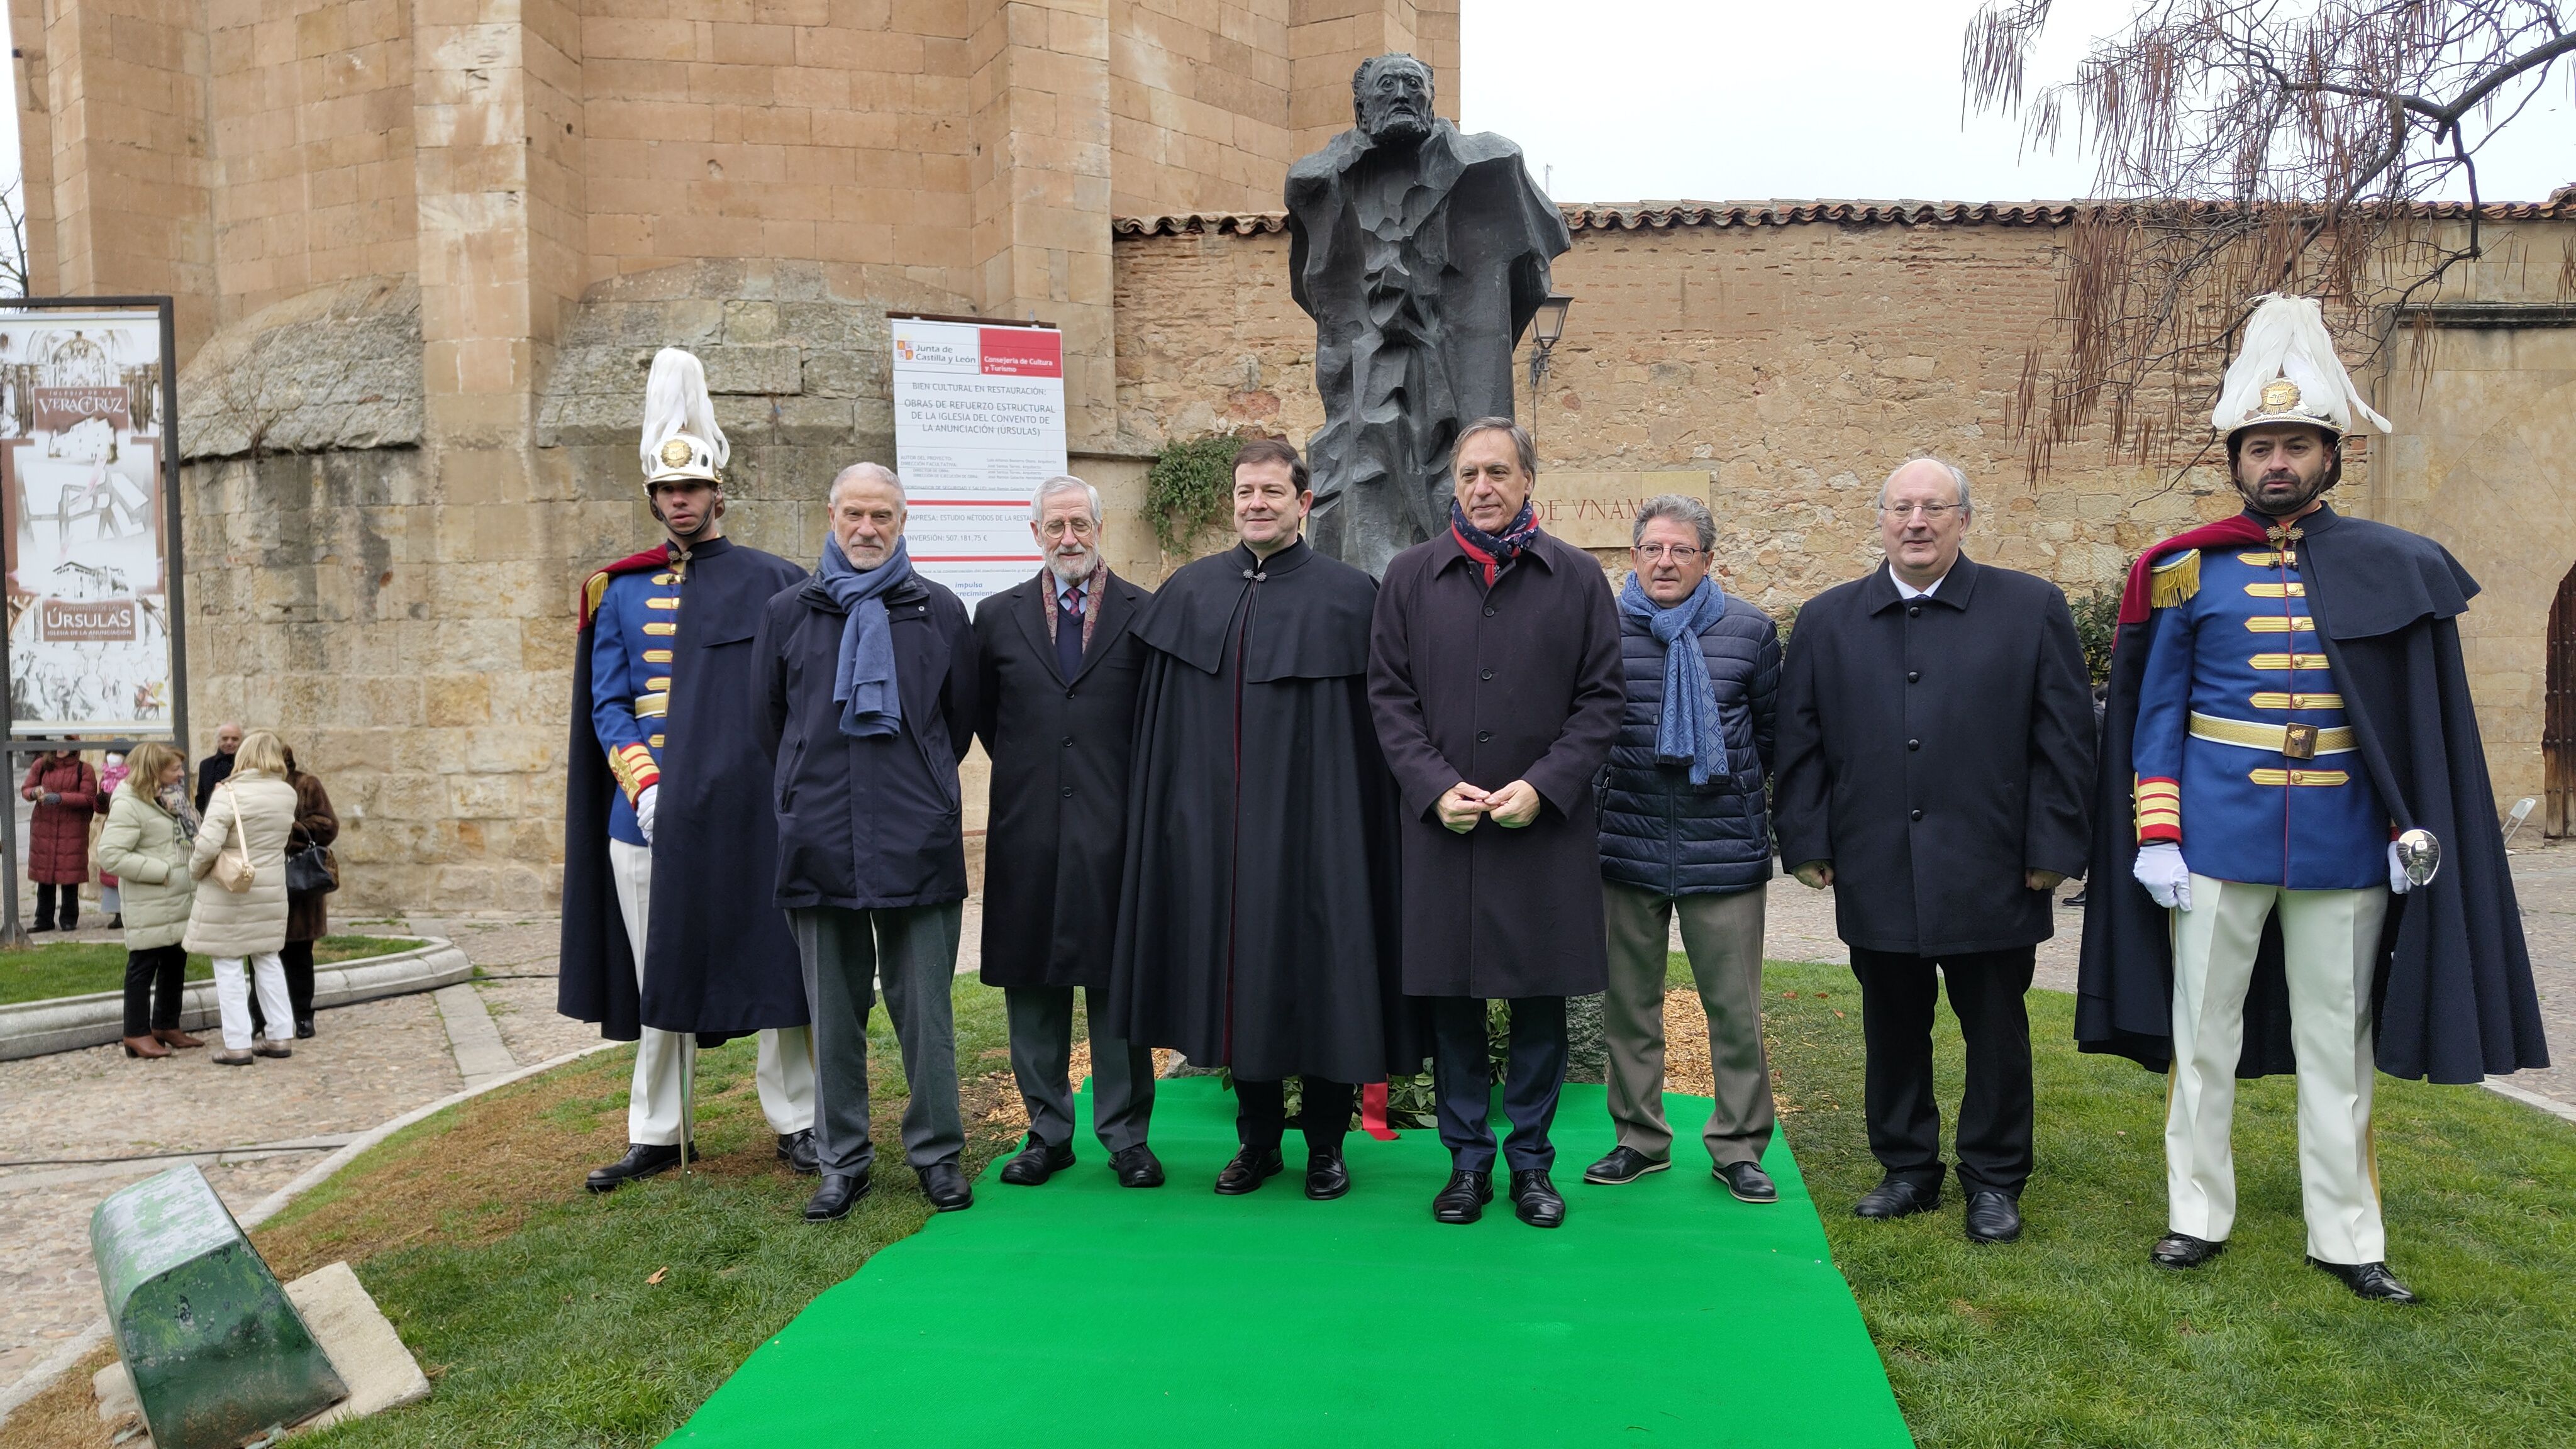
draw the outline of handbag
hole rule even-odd
[[[231,801],[234,814],[232,822],[232,839],[221,848],[209,872],[223,889],[231,893],[241,893],[250,889],[256,879],[256,870],[248,855],[246,837],[243,827],[237,798],[230,795],[231,787],[228,783],[220,787]]]
[[[312,845],[287,855],[285,863],[287,888],[291,893],[322,893],[336,890],[338,886],[336,862],[328,846]]]

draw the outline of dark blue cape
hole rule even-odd
[[[2400,828],[2427,828],[2444,852],[2435,880],[2391,901],[2382,936],[2373,1012],[2377,1068],[2394,1077],[2460,1084],[2548,1063],[2532,974],[2455,624],[2479,586],[2439,544],[2418,535],[2325,508],[2298,521],[2305,598],[2372,781]],[[2150,623],[2125,609],[2113,660],[2096,787],[2090,893],[2079,972],[2076,1035],[2081,1050],[2124,1055],[2157,1072],[2169,1066],[2172,975],[2169,917],[2131,877],[2136,850],[2130,752]],[[2278,921],[2267,924],[2248,998],[2239,1077],[2289,1073],[2296,1068]]]
[[[718,539],[693,549],[678,622],[656,819],[645,989],[640,992],[609,866],[607,820],[617,786],[591,727],[591,614],[606,577],[666,562],[668,545],[610,566],[585,585],[572,687],[558,1008],[566,1016],[597,1023],[608,1040],[635,1040],[641,1026],[697,1033],[704,1045],[765,1029],[808,1024],[799,958],[785,913],[772,905],[777,835],[771,804],[771,762],[760,746],[753,708],[757,695],[752,643],[763,607],[771,596],[806,579],[805,570],[780,557]]]

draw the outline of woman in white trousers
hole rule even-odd
[[[281,958],[290,913],[284,855],[297,804],[280,739],[261,729],[243,738],[231,776],[214,790],[196,836],[190,867],[196,886],[183,946],[212,958],[224,1044],[211,1060],[229,1066],[251,1065],[258,1056],[289,1058],[293,1019]],[[245,891],[228,890],[215,872],[218,858],[227,847],[246,851],[253,880]],[[269,1039],[254,1043],[248,995],[256,987]]]

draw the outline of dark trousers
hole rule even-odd
[[[36,884],[37,902],[34,925],[39,929],[49,928],[56,923],[57,896],[59,892],[59,928],[66,931],[77,929],[80,885],[40,882]]]
[[[1962,1191],[1999,1191],[2017,1199],[2034,1165],[2032,1060],[2025,995],[2033,980],[2035,947],[1935,958],[1854,948],[1851,965],[1861,990],[1865,1048],[1865,1111],[1871,1150],[1888,1175],[1934,1192],[1944,1179],[1931,1033],[1943,980],[1964,1038],[1966,1082],[1958,1114],[1955,1148]]]
[[[1310,1156],[1338,1157],[1341,1152],[1356,1099],[1356,1086],[1307,1075],[1302,1080],[1301,1125]],[[1284,1083],[1278,1080],[1259,1082],[1237,1079],[1234,1085],[1238,1099],[1238,1136],[1243,1147],[1263,1151],[1277,1151],[1282,1141],[1286,1123]]]
[[[312,941],[286,941],[279,952],[288,991],[291,1011],[296,1023],[308,1021],[314,1017],[315,968]],[[263,1018],[255,990],[251,995],[251,1012],[254,1036],[263,1031]]]
[[[124,1036],[143,1037],[155,1030],[175,1030],[180,1023],[184,982],[185,950],[180,944],[130,951],[124,981]]]
[[[1005,987],[1005,1002],[1011,1063],[1028,1117],[1030,1137],[1053,1146],[1069,1146],[1074,1132],[1075,1106],[1069,1077],[1074,1007],[1074,987]],[[1105,988],[1084,988],[1090,1049],[1095,1135],[1112,1154],[1146,1143],[1154,1094],[1154,1071],[1150,1047],[1134,1046],[1117,1036],[1108,1014]]]
[[[1511,1171],[1548,1170],[1555,1157],[1549,1134],[1566,1070],[1568,1051],[1564,997],[1531,997],[1510,1001],[1510,1040],[1504,1084],[1504,1107],[1512,1129],[1502,1144],[1502,1155]],[[1491,1172],[1496,1158],[1496,1142],[1491,1126],[1491,1079],[1488,1061],[1485,1002],[1474,998],[1432,998],[1434,1084],[1439,1132],[1457,1170]]]

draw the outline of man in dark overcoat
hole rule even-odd
[[[845,468],[828,491],[829,527],[817,573],[767,602],[756,639],[758,726],[770,755],[779,852],[774,900],[791,918],[813,1020],[818,1100],[816,1144],[823,1180],[804,1210],[810,1222],[842,1218],[873,1185],[866,1028],[881,983],[909,1089],[900,1136],[925,1198],[938,1212],[964,1209],[973,1201],[960,1164],[964,1140],[955,1057],[952,988],[966,886],[958,770],[979,714],[976,646],[966,609],[950,590],[915,573],[903,537],[907,508],[899,479],[878,464]]]
[[[1004,1183],[1035,1186],[1073,1164],[1074,1106],[1069,1078],[1075,988],[1084,990],[1091,1055],[1095,1131],[1122,1186],[1159,1186],[1164,1173],[1146,1141],[1154,1090],[1151,1051],[1128,1043],[1107,1010],[1136,697],[1146,651],[1131,629],[1149,596],[1110,571],[1101,553],[1101,511],[1098,491],[1078,478],[1059,476],[1040,485],[1032,501],[1032,530],[1046,562],[1038,576],[980,601],[974,619],[981,675],[978,733],[992,762],[980,979],[1005,993],[1012,1065],[1030,1123],[1024,1148],[1001,1170]]]
[[[1884,565],[1811,601],[1799,612],[1786,655],[1778,718],[1774,818],[1782,859],[1807,886],[1834,889],[1838,928],[1862,991],[1867,1132],[1886,1178],[1855,1207],[1862,1218],[1894,1218],[1936,1207],[1943,1175],[1930,1039],[1940,974],[1965,1038],[1967,1078],[1956,1135],[1969,1238],[2010,1242],[2022,1231],[2018,1200],[2032,1167],[2033,1088],[2025,997],[2039,944],[2053,933],[2053,890],[2087,864],[2087,797],[2095,744],[2087,669],[2063,592],[2043,579],[1970,560],[1960,549],[1973,512],[1965,475],[1939,460],[1917,459],[1894,472],[1877,495]]]
[[[1390,562],[1373,620],[1369,691],[1379,737],[1403,804],[1404,982],[1409,995],[1431,998],[1438,1125],[1454,1170],[1433,1204],[1439,1222],[1473,1223],[1492,1196],[1493,1137],[1485,1022],[1488,998],[1511,1001],[1510,1046],[1504,1096],[1512,1133],[1503,1145],[1517,1216],[1536,1227],[1559,1226],[1566,1208],[1549,1177],[1554,1152],[1548,1136],[1566,1065],[1565,996],[1603,992],[1607,980],[1594,793],[1624,711],[1619,625],[1608,581],[1593,557],[1540,531],[1529,500],[1537,464],[1531,435],[1507,418],[1476,419],[1459,434],[1449,529]]]
[[[1304,463],[1284,440],[1251,439],[1233,464],[1237,547],[1182,567],[1153,596],[1134,632],[1149,649],[1138,703],[1111,1005],[1130,1043],[1178,1048],[1196,1065],[1230,1067],[1238,1100],[1239,1151],[1216,1177],[1218,1194],[1248,1194],[1284,1170],[1285,1077],[1301,1077],[1307,1196],[1322,1201],[1346,1195],[1352,1181],[1341,1150],[1358,1085],[1420,1070],[1421,1057],[1398,968],[1394,795],[1370,723],[1365,681],[1375,585],[1364,572],[1318,554],[1301,536],[1313,497]]]
[[[568,780],[558,1010],[638,1046],[630,1093],[628,1153],[587,1176],[595,1193],[668,1169],[694,1150],[688,1105],[695,1046],[758,1032],[756,1086],[780,1156],[798,1174],[814,1173],[815,1090],[806,1001],[786,918],[769,899],[777,830],[766,800],[767,765],[748,705],[755,676],[751,640],[766,599],[803,576],[796,564],[723,537],[722,467],[730,454],[693,354],[666,348],[655,358],[641,448],[647,501],[667,535],[662,543],[592,573],[580,591]]]

